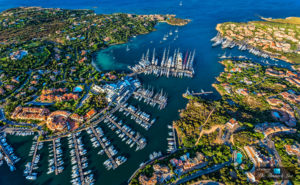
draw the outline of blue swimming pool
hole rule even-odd
[[[242,158],[243,156],[239,151],[236,155],[236,162],[239,164],[243,163],[242,162]]]
[[[80,86],[76,86],[73,90],[73,92],[82,92],[83,90],[84,89]]]

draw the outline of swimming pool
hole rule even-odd
[[[236,162],[239,164],[243,163],[242,162],[242,158],[243,156],[239,151],[236,155]]]
[[[81,86],[76,86],[73,90],[73,92],[82,92],[83,91],[83,87]]]

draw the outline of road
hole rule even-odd
[[[201,134],[202,128],[202,127],[206,125],[207,122],[214,111],[215,109],[215,107],[214,107],[209,114],[206,120],[203,125],[202,124],[200,128],[199,129]],[[200,134],[195,145],[196,146],[197,146],[200,140],[201,136]]]
[[[189,181],[205,174],[211,173],[220,169],[227,165],[228,165],[232,162],[230,161],[220,164],[216,165],[212,168],[208,168],[204,170],[201,170],[195,173],[191,174],[191,175],[177,181],[171,184],[174,185],[178,185]]]

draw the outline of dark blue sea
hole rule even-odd
[[[65,0],[0,0],[0,11],[10,8],[22,6],[35,6],[72,9],[93,9],[96,13],[105,14],[119,12],[143,14],[175,14],[179,17],[192,19],[191,23],[183,27],[178,27],[178,38],[174,41],[174,34],[165,41],[161,40],[164,35],[177,28],[166,24],[157,25],[157,31],[133,38],[126,44],[113,46],[96,53],[95,64],[101,70],[127,70],[127,66],[135,64],[146,50],[155,48],[161,55],[163,48],[170,47],[171,49],[178,48],[182,51],[196,50],[195,69],[196,74],[193,79],[161,78],[150,76],[138,76],[145,86],[150,85],[157,90],[162,88],[168,93],[169,103],[164,111],[159,111],[142,103],[131,100],[132,104],[136,105],[158,119],[155,125],[148,131],[143,130],[132,121],[124,118],[126,123],[146,137],[148,144],[144,150],[135,152],[126,145],[121,143],[119,139],[104,124],[102,127],[119,151],[119,153],[128,157],[128,161],[114,171],[106,171],[102,163],[107,159],[105,155],[101,156],[97,155],[98,150],[93,149],[86,133],[82,133],[84,143],[89,150],[88,156],[89,162],[89,169],[93,170],[97,184],[110,185],[126,184],[128,179],[140,163],[149,159],[149,154],[154,151],[166,152],[168,131],[167,127],[173,120],[178,119],[178,110],[184,108],[187,102],[181,96],[187,87],[195,91],[206,90],[215,92],[210,98],[218,98],[218,95],[211,86],[223,68],[218,62],[219,56],[225,54],[235,56],[244,55],[258,62],[263,60],[251,55],[245,51],[241,52],[236,49],[221,50],[220,46],[212,49],[210,39],[216,35],[215,27],[217,23],[232,21],[244,22],[258,20],[260,16],[266,17],[281,18],[291,16],[300,16],[300,0],[294,0],[183,0],[181,7],[178,0]],[[70,184],[71,172],[69,153],[66,139],[62,139],[64,152],[65,169],[63,173],[57,176],[46,174],[48,166],[48,156],[47,143],[41,153],[41,158],[38,180],[31,182],[27,181],[22,174],[25,163],[32,159],[27,158],[32,142],[32,137],[8,136],[8,141],[15,149],[17,155],[23,159],[18,163],[16,172],[10,172],[6,164],[0,167],[0,185],[46,184],[57,185],[63,185]],[[127,45],[130,50],[126,51]]]

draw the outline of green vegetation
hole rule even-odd
[[[300,24],[300,17],[288,17],[284,19],[280,19],[264,18],[261,19],[271,22],[283,23],[292,24]]]
[[[299,50],[300,32],[299,17],[291,17],[284,19],[264,19],[268,21],[254,21],[246,23],[242,23],[228,22],[217,25],[217,29],[221,34],[224,37],[234,41],[240,44],[245,44],[267,53],[272,57],[281,59],[291,63],[300,64],[300,54]]]
[[[13,8],[0,13],[0,99],[4,101],[4,106],[7,118],[17,105],[36,106],[33,104],[26,105],[27,102],[34,101],[41,95],[42,89],[61,88],[68,88],[68,93],[72,92],[73,88],[80,84],[87,87],[94,83],[100,83],[104,80],[105,81],[117,80],[125,75],[112,72],[115,77],[112,79],[108,78],[103,72],[97,72],[91,63],[93,53],[98,50],[114,44],[126,43],[130,37],[140,34],[148,33],[155,30],[154,27],[158,21],[166,21],[167,16],[161,15],[140,15],[119,13],[108,15],[102,14],[98,15],[91,10],[74,10],[31,7],[26,8]],[[57,101],[52,105],[43,105],[51,110],[62,110],[75,111],[86,93],[86,89],[79,95],[79,100],[63,101]],[[83,115],[90,107],[102,109],[107,104],[97,97],[92,96],[77,112]],[[175,18],[178,21],[182,20]]]
[[[169,161],[173,158],[178,158],[183,155],[187,153],[187,152],[190,153],[190,157],[194,157],[197,151],[205,155],[206,157],[205,161],[207,161],[209,165],[202,168],[193,170],[177,178],[177,180],[185,177],[200,170],[203,170],[213,166],[217,164],[220,164],[226,162],[230,160],[231,156],[230,148],[228,146],[224,145],[216,145],[214,146],[199,146],[191,148],[182,149],[168,156],[161,160],[156,160],[152,163],[147,165],[138,171],[134,178],[131,180],[130,185],[135,185],[139,184],[138,177],[142,174],[148,176],[146,177],[150,177],[152,176],[154,171],[152,166],[156,164],[165,165],[169,167],[171,172],[174,172],[175,168],[171,165]],[[175,178],[176,177],[172,177],[167,183],[174,182]]]

